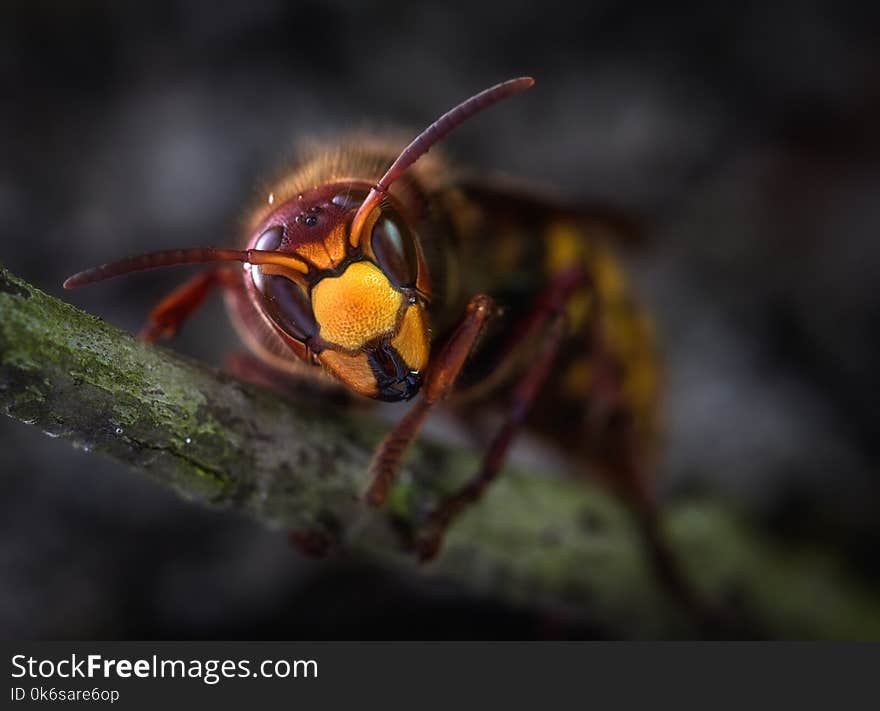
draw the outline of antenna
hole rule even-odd
[[[424,130],[407,146],[373,187],[355,215],[352,225],[351,236],[352,246],[358,246],[363,226],[372,209],[376,207],[393,182],[408,170],[416,161],[449,133],[472,116],[502,100],[519,93],[533,86],[535,80],[530,77],[520,77],[494,85],[469,98],[445,113]]]
[[[290,254],[275,251],[255,250],[238,250],[206,247],[202,248],[176,249],[145,254],[105,264],[82,271],[69,277],[63,284],[65,289],[72,289],[106,279],[135,272],[176,265],[237,261],[254,265],[274,265],[304,273],[308,273],[308,266],[302,261]]]

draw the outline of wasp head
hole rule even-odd
[[[112,262],[80,272],[66,279],[65,288],[73,288],[123,274],[173,265],[238,261],[247,269],[246,287],[260,311],[294,354],[306,361],[318,364],[351,389],[366,396],[389,401],[408,399],[418,392],[429,355],[429,324],[426,305],[431,291],[422,251],[405,213],[389,191],[391,184],[450,131],[480,111],[533,85],[531,77],[521,77],[487,88],[446,112],[407,145],[377,182],[355,181],[326,184],[287,200],[260,220],[245,250],[212,247],[168,250]]]
[[[333,377],[360,394],[386,401],[408,399],[418,392],[429,355],[429,326],[426,307],[429,291],[427,272],[417,240],[398,206],[388,199],[374,209],[355,237],[352,233],[352,220],[371,186],[348,183],[323,186],[293,198],[270,213],[255,230],[249,247],[262,253],[276,253],[287,257],[283,263],[268,259],[266,264],[245,264],[259,307],[292,350],[303,359],[323,366]]]

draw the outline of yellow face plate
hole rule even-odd
[[[359,349],[370,341],[395,329],[404,296],[392,287],[385,275],[372,263],[363,261],[352,263],[341,276],[322,279],[312,290],[312,303],[315,317],[320,328],[320,335],[323,340],[351,351]]]

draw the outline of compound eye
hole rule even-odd
[[[399,215],[389,215],[384,211],[372,228],[371,247],[378,265],[396,287],[414,287],[418,272],[418,259],[413,235]]]
[[[305,342],[317,334],[318,328],[309,299],[300,286],[295,282],[283,276],[263,273],[262,268],[255,266],[252,270],[255,285],[263,297],[263,307],[267,315],[282,329],[297,340]]]

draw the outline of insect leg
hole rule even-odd
[[[223,370],[240,380],[274,392],[276,394],[302,403],[306,402],[318,404],[323,406],[334,405],[352,408],[371,406],[361,399],[353,397],[350,392],[329,379],[317,368],[292,360],[288,362],[286,367],[282,370],[247,352],[242,351],[229,354],[224,360]]]
[[[431,560],[439,551],[446,531],[457,516],[471,504],[477,502],[497,477],[500,472],[508,450],[531,409],[537,395],[550,373],[564,334],[565,320],[561,313],[552,318],[546,341],[533,365],[516,386],[507,418],[493,439],[477,475],[453,494],[445,499],[431,515],[425,532],[416,544],[421,561]]]
[[[560,274],[537,304],[524,330],[511,347],[539,335],[542,339],[535,357],[516,385],[509,406],[507,417],[490,444],[477,475],[439,505],[431,515],[424,533],[417,544],[420,560],[427,561],[435,557],[441,546],[446,531],[457,516],[469,505],[479,500],[501,471],[506,455],[518,432],[524,423],[537,397],[550,374],[564,338],[566,329],[565,306],[577,287],[582,285],[586,278],[581,269],[571,269]]]
[[[430,366],[419,399],[406,415],[380,444],[375,451],[369,470],[371,481],[366,493],[366,500],[372,505],[377,506],[383,503],[399,469],[402,457],[410,443],[415,439],[432,407],[449,394],[467,358],[473,349],[486,321],[490,316],[494,305],[492,299],[486,295],[478,294],[470,298],[460,323]]]
[[[149,314],[147,322],[139,335],[141,339],[150,342],[174,337],[186,319],[190,317],[202,303],[211,290],[217,286],[231,286],[232,273],[225,267],[215,267],[199,273],[179,286],[161,301]]]
[[[661,527],[661,509],[644,454],[644,445],[637,433],[632,410],[625,403],[620,376],[620,364],[604,343],[597,318],[593,324],[593,351],[591,355],[594,365],[595,377],[589,398],[592,405],[591,431],[588,435],[594,442],[593,461],[605,474],[607,481],[630,510],[640,531],[648,560],[659,582],[675,601],[694,618],[704,633],[715,637],[743,634],[737,620],[726,610],[711,604],[695,586],[683,568]]]

